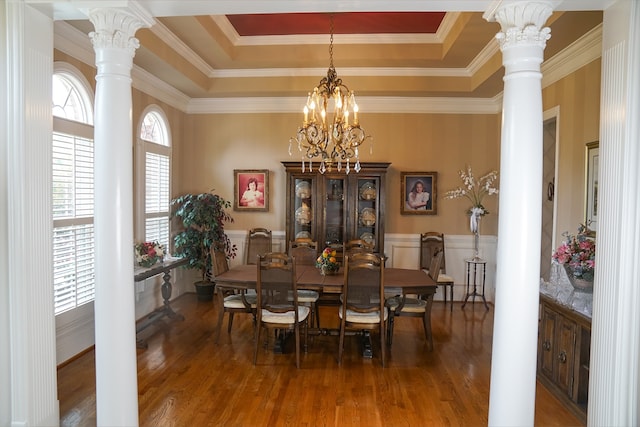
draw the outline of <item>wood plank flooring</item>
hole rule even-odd
[[[487,312],[481,303],[468,304],[463,311],[458,303],[452,312],[441,302],[434,303],[432,316],[435,350],[428,352],[420,319],[403,317],[396,320],[393,345],[388,351],[387,368],[380,367],[379,340],[373,335],[374,359],[362,359],[357,336],[346,337],[343,366],[337,364],[338,336],[317,336],[310,340],[308,353],[302,353],[300,370],[295,369],[295,356],[291,342],[283,354],[273,354],[270,348],[259,349],[257,366],[253,365],[252,323],[249,315],[236,315],[231,334],[226,333],[226,317],[219,344],[214,343],[216,304],[197,301],[195,294],[186,294],[173,303],[173,307],[187,318],[183,321],[166,319],[142,332],[139,337],[147,339],[148,348],[138,350],[139,426],[369,426],[486,426],[488,421],[491,346],[493,307]],[[58,385],[62,426],[96,426],[94,352],[90,351],[58,369]],[[535,426],[578,426],[584,425],[538,382]],[[337,307],[328,306],[320,308],[322,327],[337,327]]]

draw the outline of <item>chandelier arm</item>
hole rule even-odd
[[[303,153],[302,170],[305,171],[304,157],[309,159],[309,171],[311,171],[311,163],[313,159],[320,159],[319,171],[323,174],[326,170],[331,171],[334,164],[341,170],[342,162],[346,161],[346,174],[350,172],[350,160],[355,159],[355,169],[358,173],[360,169],[358,148],[368,137],[359,124],[358,115],[358,108],[355,98],[354,92],[349,89],[338,76],[333,61],[334,17],[331,13],[330,20],[329,66],[326,76],[322,78],[313,92],[309,92],[304,110],[304,120],[295,137],[299,151]],[[329,104],[332,99],[333,118],[329,118]]]

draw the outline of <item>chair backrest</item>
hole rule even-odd
[[[297,311],[298,301],[296,275],[296,271],[295,266],[291,257],[285,253],[275,252],[270,252],[258,256],[256,289],[257,295],[257,307],[263,309],[279,313],[295,310],[297,319]]]
[[[367,244],[364,240],[358,239],[352,239],[354,240],[347,241],[344,246],[344,255],[352,255],[358,253],[369,253],[373,252],[373,246]]]
[[[353,310],[359,312],[372,312],[384,309],[384,260],[378,255],[371,253],[365,253],[363,252],[345,256],[344,274],[343,301],[347,309]]]
[[[432,257],[431,261],[429,265],[429,275],[436,283],[441,270],[441,266],[444,258],[444,251],[437,251]]]
[[[229,266],[225,251],[218,249],[212,249],[212,260],[213,274],[214,278],[223,273],[229,270]]]
[[[436,251],[442,252],[442,260],[440,270],[442,273],[446,274],[446,266],[445,261],[446,257],[445,253],[444,234],[437,232],[425,232],[420,235],[420,269],[429,269],[431,261]]]
[[[257,264],[257,255],[261,255],[272,251],[272,231],[264,228],[254,228],[249,231],[246,251],[245,264]]]
[[[316,260],[318,256],[317,242],[313,241],[295,241],[289,243],[289,255],[295,258],[296,265],[315,265]]]

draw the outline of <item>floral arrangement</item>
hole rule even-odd
[[[328,247],[327,246],[316,260],[316,267],[322,271],[330,273],[334,273],[338,271],[340,266],[337,260],[336,255],[336,250]]]
[[[470,228],[473,233],[477,233],[478,229],[478,217],[481,217],[489,213],[482,203],[485,196],[498,194],[498,190],[494,185],[498,175],[495,170],[489,172],[476,180],[470,166],[467,166],[466,171],[460,169],[459,175],[464,185],[455,189],[445,192],[445,199],[452,199],[464,197],[468,199],[472,204],[471,208],[467,212],[470,216]]]
[[[165,254],[165,250],[163,246],[156,241],[151,242],[146,242],[140,243],[135,245],[135,250],[136,260],[139,265],[145,267],[149,267],[153,265],[158,261],[162,262]]]
[[[485,196],[490,195],[498,194],[499,190],[494,185],[498,175],[496,170],[491,171],[476,180],[470,166],[467,166],[466,171],[460,170],[459,175],[464,185],[455,189],[445,192],[445,199],[452,199],[466,197],[472,204],[472,208],[470,208],[469,213],[476,213],[472,211],[475,208],[479,209],[479,215],[485,215],[489,213],[485,208],[482,203]]]
[[[572,235],[566,232],[562,234],[566,239],[553,253],[552,258],[560,264],[569,268],[574,277],[589,281],[592,281],[594,277],[595,259],[595,254],[596,246],[595,241],[592,237],[592,232],[585,226],[581,224],[576,235]]]

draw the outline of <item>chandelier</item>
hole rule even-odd
[[[298,149],[302,154],[302,173],[307,169],[312,172],[312,160],[320,161],[319,172],[323,174],[327,171],[331,172],[334,165],[339,172],[345,163],[345,173],[349,174],[353,162],[353,169],[358,173],[361,168],[359,158],[359,146],[369,137],[359,125],[358,110],[354,92],[347,87],[338,76],[333,63],[333,15],[331,15],[329,52],[330,62],[327,76],[322,78],[318,85],[308,95],[304,110],[304,120],[302,126],[298,128],[296,136],[291,138],[289,142],[289,155],[292,156],[292,145],[297,144]],[[329,107],[333,113],[333,118],[328,117],[330,112]]]

